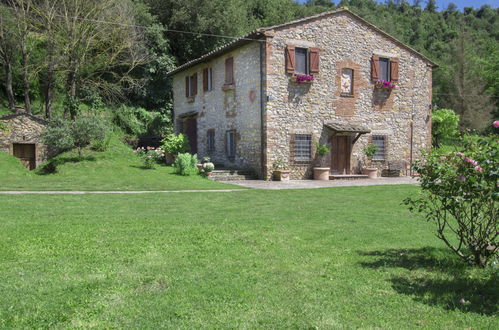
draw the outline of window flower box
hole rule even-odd
[[[395,89],[396,85],[395,82],[391,81],[379,80],[375,82],[375,88],[378,89],[388,90],[390,91],[394,89]]]
[[[290,79],[290,81],[300,84],[303,83],[312,83],[314,80],[314,76],[303,74],[293,74]]]

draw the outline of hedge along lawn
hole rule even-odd
[[[402,199],[419,191],[417,186],[375,186],[301,190],[272,191],[248,190],[235,192],[132,195],[34,195],[0,196],[0,328],[67,328],[71,327],[122,328],[312,328],[497,328],[498,280],[495,270],[469,268],[445,249],[434,236],[430,225],[414,217],[400,204]]]
[[[53,174],[42,174],[38,171],[28,171],[21,164],[19,160],[5,153],[0,152],[0,190],[92,190],[106,191],[119,190],[175,190],[237,189],[241,187],[211,181],[198,175],[194,176],[184,177],[173,174],[172,166],[159,165],[154,169],[144,169],[141,161],[131,148],[120,141],[115,135],[108,150],[104,152],[97,152],[90,150],[85,150],[83,157],[79,159],[77,151],[67,152],[57,156],[54,160],[57,164],[58,172]]]

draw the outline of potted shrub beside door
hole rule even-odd
[[[325,162],[324,156],[330,151],[330,148],[326,145],[321,145],[321,144],[317,142],[316,145],[316,154],[318,162],[318,166],[313,168],[313,173],[315,181],[316,180],[320,180],[324,181],[329,180],[330,171],[330,167],[326,167]]]
[[[369,179],[373,179],[377,178],[377,168],[373,167],[372,166],[372,159],[378,150],[378,147],[374,144],[371,143],[364,147],[363,150],[367,160],[366,163],[366,167],[363,167],[362,171],[364,175],[368,175]],[[368,163],[370,166],[369,168],[367,165]]]
[[[273,170],[273,180],[276,181],[289,181],[290,177],[290,171],[286,162],[282,159],[278,159],[272,164]]]

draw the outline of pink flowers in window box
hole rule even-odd
[[[391,81],[380,80],[376,81],[375,86],[377,89],[381,89],[390,90],[394,89],[396,86],[395,82]]]
[[[314,76],[312,76],[304,74],[293,74],[292,78],[291,76],[291,81],[298,83],[298,84],[303,83],[312,83],[314,80]]]
[[[499,128],[499,120],[495,121],[494,121],[492,125],[496,128]]]

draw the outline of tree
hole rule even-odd
[[[459,116],[455,114],[453,110],[449,109],[438,109],[432,113],[432,133],[434,140],[434,145],[438,147],[443,139],[447,139],[453,137],[457,135],[458,131]]]
[[[79,156],[82,157],[82,150],[93,141],[103,140],[106,136],[108,130],[107,126],[103,124],[102,120],[94,116],[80,116],[73,121],[69,121],[61,118],[60,117],[52,119],[43,134],[43,140],[45,144],[56,151],[60,152],[72,149],[77,147]]]
[[[14,34],[14,21],[12,13],[9,8],[2,4],[0,4],[0,59],[2,62],[5,74],[5,80],[4,84],[9,108],[13,111],[15,108],[15,102],[12,84],[13,82],[13,66],[16,50],[16,44]]]

